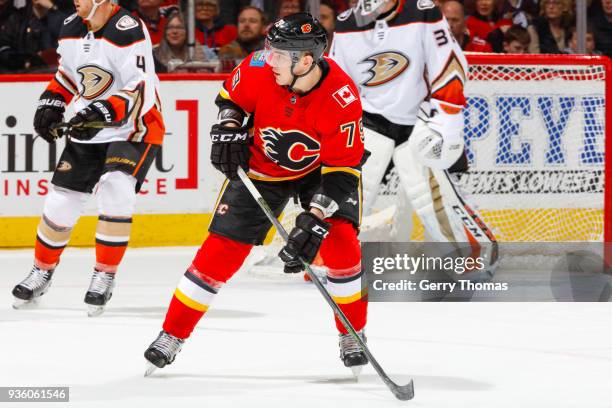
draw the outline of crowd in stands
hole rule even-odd
[[[117,0],[120,5],[142,20],[147,28],[154,46],[154,56],[157,72],[228,72],[252,51],[263,48],[265,34],[271,23],[276,19],[305,9],[307,0],[195,0],[195,31],[196,43],[193,58],[189,59],[187,42],[186,0]],[[577,54],[577,37],[575,23],[575,0],[435,0],[449,23],[451,31],[463,50],[478,52],[552,54]],[[56,51],[59,33],[64,20],[74,12],[72,0],[0,0],[0,73],[53,72],[59,60]],[[588,23],[586,44],[587,54],[612,56],[612,0],[588,0]],[[321,0],[319,12],[321,22],[332,37],[337,14],[355,5],[357,0]],[[190,60],[201,64],[186,64]]]

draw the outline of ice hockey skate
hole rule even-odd
[[[184,340],[176,337],[162,330],[157,338],[149,347],[144,354],[147,364],[145,373],[145,377],[150,375],[158,368],[162,368],[172,363],[181,349],[184,342]]]
[[[95,317],[101,315],[104,311],[106,305],[112,296],[115,283],[114,278],[114,274],[102,272],[94,269],[92,279],[84,300],[88,307],[88,317]]]
[[[33,307],[37,307],[39,298],[46,293],[51,285],[51,281],[54,269],[46,270],[34,266],[29,274],[24,280],[14,287],[12,294],[16,298],[12,308],[19,309]]]
[[[368,364],[368,360],[359,343],[354,339],[352,335],[347,333],[348,334],[340,334],[339,336],[340,358],[343,362],[345,366],[351,369],[356,379],[359,375],[364,365]],[[364,330],[357,332],[366,343],[367,341]]]

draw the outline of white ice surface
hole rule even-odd
[[[325,408],[394,407],[447,408],[451,407],[488,408],[587,408],[612,407],[612,309],[610,303],[370,303],[367,335],[371,350],[394,380],[403,383],[414,377],[416,398],[409,402],[396,401],[369,365],[356,383],[338,359],[337,339],[330,312],[314,286],[292,276],[280,281],[260,280],[242,272],[225,286],[173,364],[145,379],[143,352],[159,331],[174,287],[194,254],[194,248],[158,249],[129,249],[117,279],[115,294],[104,316],[88,319],[83,299],[90,277],[94,255],[92,249],[67,249],[54,278],[53,286],[36,310],[12,310],[11,288],[30,271],[32,251],[0,251],[0,386],[70,386],[70,403],[48,405],[76,407],[216,407],[308,407]],[[15,407],[42,405],[18,403]],[[0,402],[0,408],[12,405]]]

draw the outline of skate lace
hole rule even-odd
[[[31,290],[39,289],[45,285],[49,281],[50,275],[49,271],[39,269],[34,267],[26,278],[21,284],[21,286],[25,287]]]
[[[112,285],[114,279],[113,275],[98,271],[94,271],[91,283],[88,291],[100,294],[104,294]]]
[[[352,335],[347,333],[348,334],[340,334],[340,344],[342,355],[345,355],[354,353],[358,353],[362,351],[361,347],[356,339],[354,339]],[[364,339],[363,333],[359,332],[358,334]]]
[[[171,358],[177,353],[180,348],[183,341],[180,339],[169,334],[165,332],[161,332],[158,338],[154,343],[154,347],[160,351],[169,358]]]

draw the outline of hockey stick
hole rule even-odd
[[[84,128],[94,128],[98,129],[107,128],[117,128],[123,126],[124,123],[120,121],[107,122],[99,121],[93,121],[91,122],[85,122],[79,127]],[[70,130],[75,126],[67,122],[61,122],[51,126],[52,129],[57,129]]]
[[[360,345],[372,365],[378,374],[391,391],[398,399],[403,401],[412,399],[414,396],[414,390],[412,378],[409,383],[401,386],[392,381],[379,364],[370,351],[367,345],[358,334],[340,308],[334,301],[329,293],[324,287],[310,267],[303,259],[299,258],[311,280],[347,330]],[[243,169],[239,166],[238,171],[239,177],[257,202],[267,217],[275,227],[285,242],[288,242],[288,234],[282,225],[275,216],[273,212],[252,182],[245,173]]]

